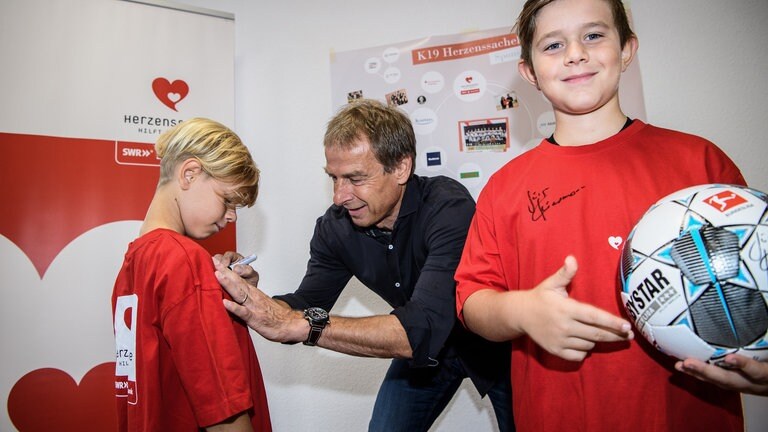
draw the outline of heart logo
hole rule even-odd
[[[19,186],[0,188],[0,202],[14,203],[24,209],[36,209],[40,202],[46,203],[45,211],[24,210],[24,218],[8,211],[0,214],[0,233],[24,251],[36,268],[41,278],[60,251],[83,233],[101,225],[124,220],[143,220],[157,184],[160,169],[156,167],[121,165],[115,163],[115,141],[0,133],[0,142],[3,146],[4,163],[0,175],[0,184],[11,184]],[[220,233],[199,242],[213,253],[235,249],[235,225],[231,224]],[[124,250],[125,244],[113,246]]]
[[[474,79],[470,76],[467,76],[465,79],[465,80],[467,83],[471,83],[473,80]]]
[[[608,238],[608,242],[611,247],[617,250],[618,250],[619,246],[623,243],[623,238],[620,236],[611,236]]]
[[[177,80],[170,82],[165,78],[159,77],[152,81],[152,88],[155,95],[162,103],[177,112],[176,104],[185,98],[190,90],[187,83],[182,80]]]
[[[99,364],[87,372],[78,385],[70,375],[58,369],[50,368],[38,369],[28,373],[18,380],[9,393],[7,406],[10,419],[16,428],[21,431],[113,431],[117,430],[117,421],[114,384],[115,380],[115,362]]]

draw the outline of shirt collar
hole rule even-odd
[[[397,219],[398,221],[402,218],[411,214],[417,211],[421,200],[421,192],[418,175],[412,174],[405,186],[406,187]]]

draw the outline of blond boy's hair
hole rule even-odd
[[[162,134],[155,145],[156,154],[161,160],[159,186],[171,180],[177,165],[190,158],[198,159],[204,173],[217,180],[237,187],[234,197],[230,199],[233,205],[251,207],[257,198],[260,173],[254,162],[250,153],[237,134],[222,124],[206,118],[192,118],[182,122]]]

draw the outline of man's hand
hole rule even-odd
[[[252,329],[268,340],[279,342],[298,342],[305,341],[309,333],[309,325],[302,312],[293,310],[284,302],[272,299],[257,288],[258,274],[249,266],[236,266],[232,271],[228,267],[229,263],[238,258],[237,253],[231,252],[213,257],[215,274],[219,282],[235,301],[224,300],[224,306],[229,312],[243,320]],[[318,345],[331,350],[357,356],[388,358],[411,358],[412,352],[405,330],[399,320],[392,314],[367,317],[348,318],[333,316],[320,339]],[[238,273],[250,277],[248,282],[241,278]]]
[[[235,265],[232,269],[235,273],[245,280],[250,284],[254,286],[258,286],[259,279],[259,275],[251,265]],[[232,251],[228,251],[223,254],[214,255],[214,262],[220,261],[226,266],[243,258],[241,254]]]
[[[229,312],[243,320],[252,329],[268,340],[279,342],[297,342],[305,340],[309,330],[309,324],[303,317],[301,312],[292,310],[287,304],[270,298],[255,286],[241,278],[235,273],[241,268],[250,268],[250,266],[236,266],[234,272],[227,267],[231,259],[227,259],[225,254],[224,260],[218,255],[212,258],[216,269],[215,274],[219,282],[235,301],[224,300],[224,306]],[[244,273],[252,275],[250,280],[258,281],[258,274],[254,271],[245,269]]]
[[[757,395],[768,396],[768,363],[759,361],[739,355],[731,354],[724,358],[722,367],[692,359],[676,362],[675,369],[706,382],[714,384],[722,388]]]
[[[630,323],[623,319],[596,307],[569,298],[567,288],[578,269],[576,259],[570,255],[559,270],[543,281],[533,290],[521,292],[523,305],[520,318],[520,325],[523,331],[545,350],[566,360],[582,361],[598,342],[615,342],[633,339]]]

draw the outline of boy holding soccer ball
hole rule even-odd
[[[694,359],[688,359],[675,363],[675,369],[724,388],[757,395],[768,396],[768,363],[759,361],[739,355],[731,354],[725,357],[722,366],[717,366]]]
[[[481,194],[457,273],[457,310],[466,327],[490,340],[513,340],[512,366],[513,406],[518,431],[712,430],[743,431],[740,395],[674,371],[674,360],[633,335],[629,321],[621,317],[618,271],[621,246],[640,217],[658,199],[684,187],[708,183],[746,183],[739,170],[723,152],[706,139],[628,119],[620,107],[618,92],[620,77],[635,57],[638,42],[630,27],[621,0],[527,0],[516,25],[522,51],[519,73],[551,101],[557,125],[553,136],[507,164],[492,176]]]

